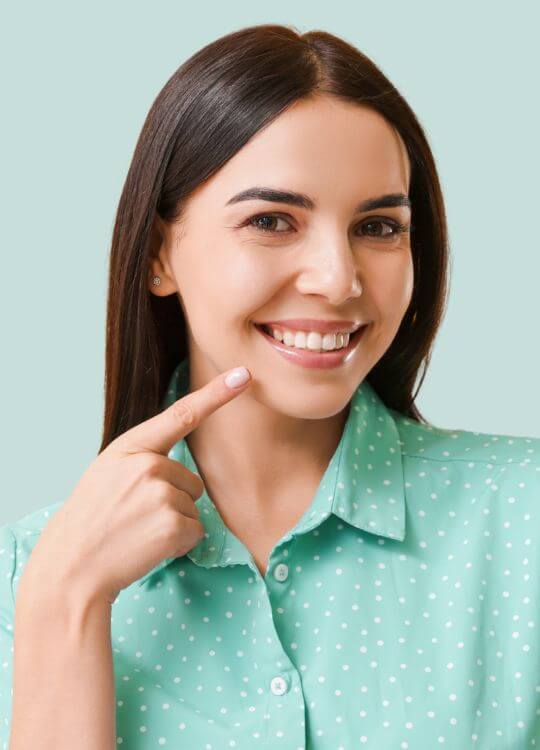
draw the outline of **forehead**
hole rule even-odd
[[[222,168],[205,183],[203,191],[206,199],[221,201],[236,192],[256,184],[302,191],[314,196],[318,203],[349,202],[356,204],[360,198],[391,192],[409,192],[410,164],[404,143],[395,129],[381,114],[365,106],[337,100],[328,96],[299,100],[252,137]]]

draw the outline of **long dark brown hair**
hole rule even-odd
[[[177,293],[161,298],[149,292],[148,281],[156,214],[167,221],[179,220],[187,197],[241,149],[260,130],[297,100],[321,93],[375,109],[401,134],[411,165],[409,197],[412,203],[411,245],[415,280],[411,302],[392,344],[366,377],[387,406],[417,421],[428,423],[413,403],[430,361],[433,343],[446,307],[449,258],[446,219],[441,189],[431,149],[417,117],[395,87],[367,56],[344,40],[320,29],[301,34],[289,26],[266,24],[239,29],[206,45],[180,66],[157,95],[143,124],[119,201],[112,237],[109,271],[106,334],[105,405],[101,451],[118,435],[158,412],[173,369],[188,354],[184,316]],[[421,365],[423,369],[415,393],[413,391]]]

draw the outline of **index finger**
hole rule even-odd
[[[167,455],[173,445],[192,431],[209,415],[244,391],[252,377],[247,368],[239,367],[216,376],[201,388],[194,391],[177,400],[161,412],[124,432],[109,444],[127,453],[149,451]],[[232,385],[227,384],[229,379]]]

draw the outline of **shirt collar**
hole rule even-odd
[[[405,487],[401,442],[393,411],[388,409],[371,385],[364,379],[352,396],[349,412],[340,441],[328,465],[312,502],[290,533],[296,535],[305,533],[316,527],[331,513],[358,529],[401,542],[405,537]],[[195,503],[200,513],[199,519],[205,528],[205,537],[185,555],[201,567],[222,566],[250,561],[250,552],[226,526],[212,501],[205,490]],[[186,357],[175,368],[163,401],[163,409],[189,392],[189,361]],[[181,462],[192,472],[200,473],[185,439],[180,439],[167,455]],[[177,559],[167,557],[137,582],[142,585],[155,573]]]

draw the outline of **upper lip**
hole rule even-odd
[[[293,330],[308,331],[316,331],[322,333],[334,333],[338,332],[351,333],[361,327],[364,323],[347,320],[325,320],[307,318],[303,319],[291,319],[267,321],[261,321],[256,324],[261,325],[281,327]]]

